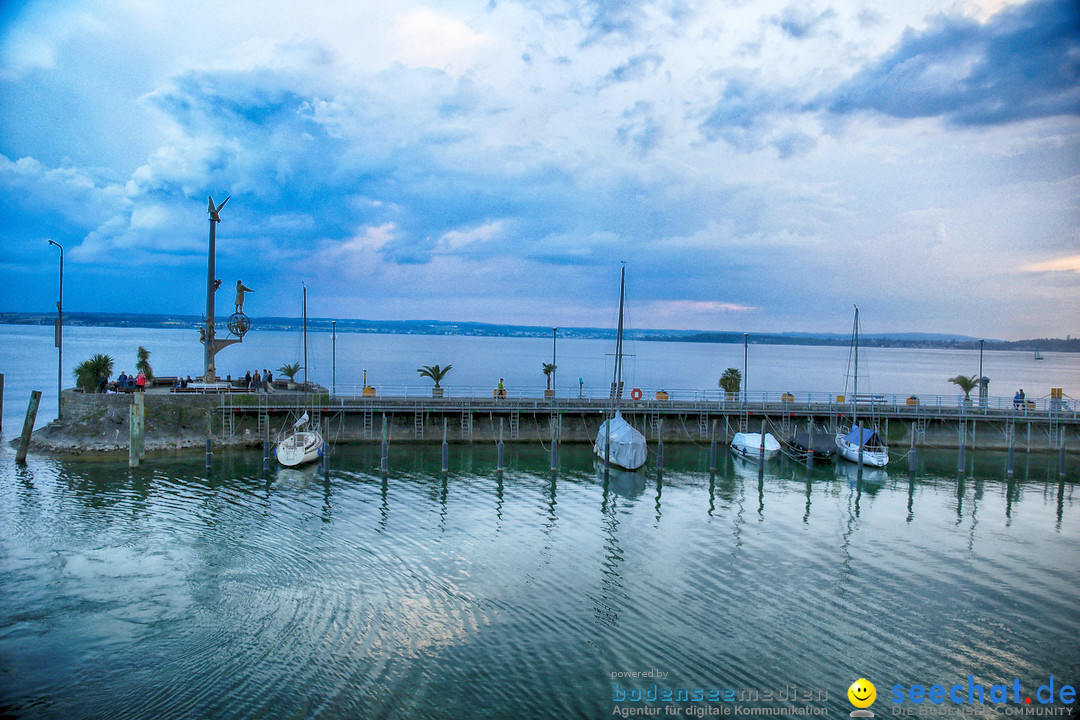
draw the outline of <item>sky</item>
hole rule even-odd
[[[857,303],[864,332],[939,332],[997,339],[1080,336],[1080,4],[1073,0],[701,0],[333,1],[153,2],[149,0],[8,0],[0,12],[0,311],[49,312],[58,298],[59,242],[64,248],[64,311],[141,312],[201,315],[205,309],[210,198],[228,201],[217,229],[217,313],[232,312],[236,279],[253,289],[243,308],[251,316],[299,316],[304,283],[310,316],[390,320],[423,319],[602,328],[613,324],[624,262],[632,327],[754,332],[847,332]]]

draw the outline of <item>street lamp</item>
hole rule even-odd
[[[332,383],[333,387],[332,394],[336,397],[336,320],[332,320]]]
[[[556,340],[557,328],[553,327],[553,349],[552,364],[551,383],[553,390],[555,387],[555,379],[556,357]]]
[[[748,333],[744,333],[744,360],[743,383],[743,401],[745,406],[748,397],[746,395],[748,386],[747,375],[747,359],[748,337]]]
[[[64,252],[63,246],[49,238],[49,245],[60,249],[59,270],[59,299],[57,303],[58,316],[55,327],[54,343],[58,350],[57,391],[57,420],[61,420],[62,416],[61,404],[62,372],[63,363],[62,358],[63,349],[62,344],[62,339],[63,316],[62,312],[63,294]]]

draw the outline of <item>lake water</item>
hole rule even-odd
[[[606,718],[628,709],[650,709],[672,718],[761,712],[847,718],[847,687],[862,676],[877,685],[876,717],[926,710],[994,719],[1031,708],[1065,718],[1059,691],[1080,679],[1080,503],[1073,480],[1059,481],[1054,456],[1019,454],[1016,481],[1004,481],[1004,455],[979,452],[957,472],[956,453],[921,453],[914,465],[855,475],[851,465],[806,468],[783,460],[761,474],[724,454],[714,477],[703,446],[668,447],[666,472],[598,475],[587,447],[563,447],[561,472],[553,477],[543,447],[509,447],[505,477],[498,476],[494,447],[456,446],[447,478],[439,474],[439,448],[393,445],[389,476],[380,475],[378,447],[337,448],[329,473],[277,470],[264,477],[258,453],[219,453],[209,474],[201,457],[152,456],[134,471],[121,462],[32,457],[18,468],[9,447],[0,452],[0,716],[35,718]],[[969,683],[985,687],[984,704],[894,704],[892,687],[960,686],[965,699]],[[995,684],[1009,687],[1008,708],[988,700]],[[1037,689],[1053,682],[1056,702],[1042,706]]]
[[[541,364],[552,361],[552,339],[400,335],[338,334],[335,349],[329,333],[308,333],[309,379],[333,388],[340,393],[359,393],[364,377],[383,394],[430,394],[431,383],[415,372],[420,365],[454,365],[443,383],[450,395],[488,395],[502,376],[510,395],[539,396],[545,383]],[[727,345],[628,341],[625,378],[629,387],[669,390],[676,399],[709,394],[718,398],[717,380],[726,367],[743,368],[743,345]],[[114,357],[116,373],[134,370],[137,347],[144,344],[151,352],[151,363],[158,375],[200,375],[204,362],[197,332],[190,329],[74,328],[65,329],[63,387],[72,386],[72,369],[98,351]],[[904,396],[918,394],[925,402],[940,398],[955,404],[958,388],[946,380],[958,374],[979,375],[978,351],[891,349],[872,348],[860,353],[860,391]],[[20,431],[31,389],[44,391],[38,426],[56,417],[57,356],[51,327],[0,325],[0,372],[5,374],[3,437],[12,438]],[[747,354],[747,386],[748,392],[844,394],[850,354],[847,347],[750,345]],[[1035,361],[1029,352],[984,352],[982,373],[991,379],[990,393],[1009,405],[1016,389],[1023,388],[1029,398],[1048,397],[1052,387],[1061,387],[1069,397],[1080,398],[1080,355],[1046,352],[1044,361]],[[606,340],[558,340],[555,385],[560,396],[605,395],[611,379],[613,343]],[[218,375],[241,376],[248,371],[276,368],[303,358],[300,334],[255,330],[240,344],[223,349],[217,356]]]

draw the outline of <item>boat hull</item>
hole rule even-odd
[[[760,433],[736,433],[732,440],[730,447],[732,452],[737,456],[750,460],[758,460],[761,455],[762,438]],[[776,456],[780,450],[780,444],[771,433],[766,433],[764,439],[764,459],[768,460]]]
[[[834,438],[830,433],[815,432],[811,438],[805,430],[797,433],[787,442],[791,449],[796,453],[804,454],[812,452],[815,461],[826,462],[832,462],[839,451]]]
[[[864,446],[862,450],[862,464],[874,467],[884,467],[888,464],[889,458],[887,449],[868,447]],[[859,463],[859,447],[857,443],[848,442],[844,436],[838,435],[835,440],[839,454],[846,460],[855,463]]]
[[[275,457],[280,465],[287,467],[295,467],[316,461],[323,456],[324,442],[320,433],[308,431],[293,433],[278,443],[275,449]]]

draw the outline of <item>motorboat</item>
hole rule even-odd
[[[314,430],[307,430],[301,429],[308,423],[309,415],[305,413],[294,425],[291,433],[278,442],[275,448],[275,456],[280,465],[287,467],[295,467],[315,461],[322,457],[325,443],[321,434]]]
[[[621,397],[622,378],[623,334],[625,294],[625,266],[621,274],[619,309],[614,374],[611,396],[611,405],[607,412],[608,417],[601,423],[594,444],[594,451],[597,457],[608,465],[632,471],[640,468],[645,464],[647,457],[647,443],[644,435],[623,418],[619,409]]]
[[[763,440],[760,433],[740,433],[735,434],[730,445],[732,452],[739,457],[751,460],[758,460],[761,456]],[[764,459],[767,460],[777,455],[781,448],[779,441],[770,433],[764,433]]]

